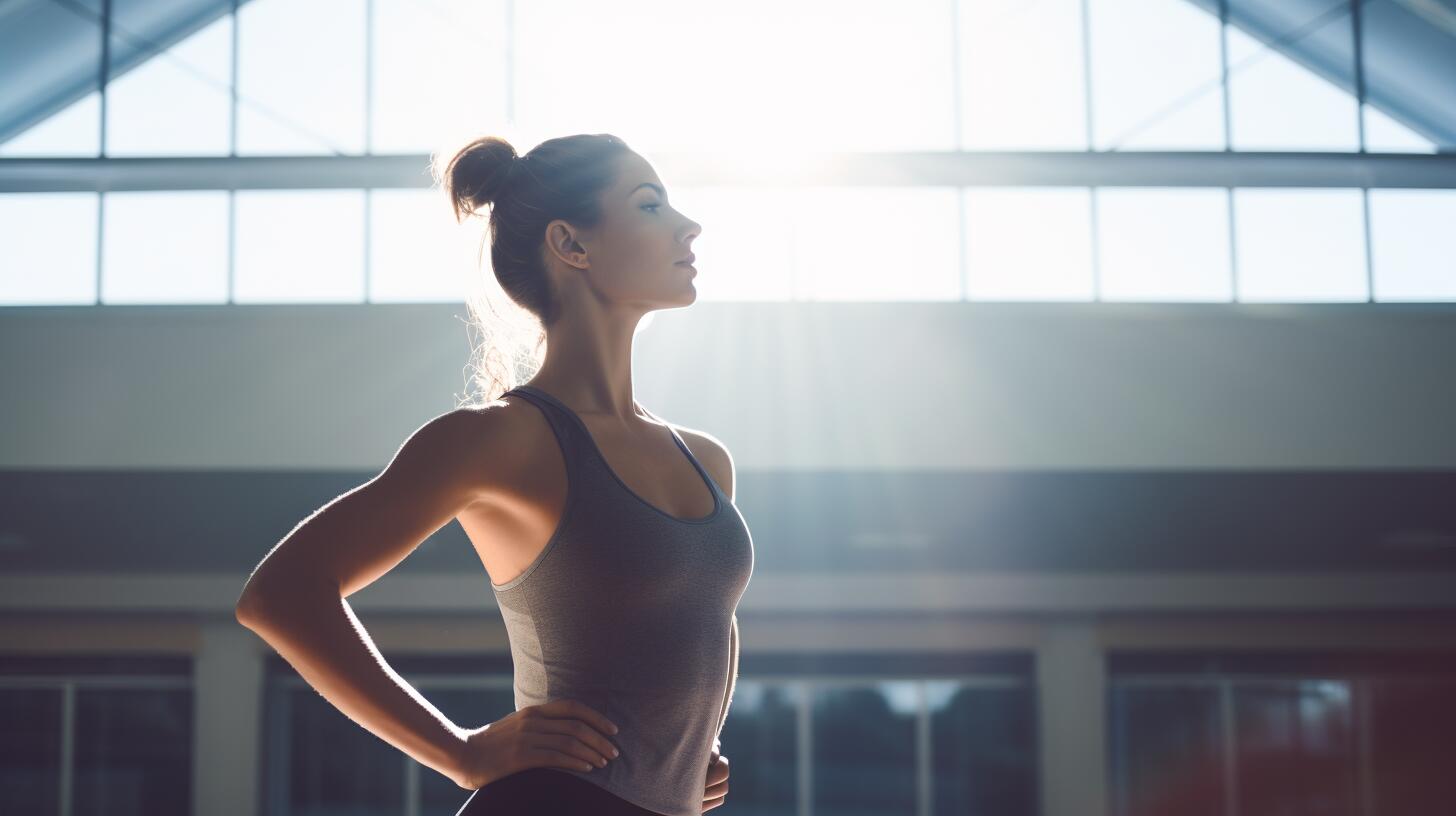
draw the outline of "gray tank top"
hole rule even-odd
[[[669,424],[669,432],[714,496],[712,512],[697,519],[679,519],[660,510],[631,490],[611,469],[580,417],[557,398],[533,386],[523,385],[505,393],[531,401],[543,412],[562,450],[567,472],[567,500],[557,527],[541,553],[516,579],[492,586],[507,629],[514,666],[514,694],[516,710],[558,699],[575,699],[601,712],[621,729],[609,737],[622,754],[594,770],[557,769],[585,779],[638,806],[668,816],[701,816],[707,767],[728,706],[732,617],[750,578],[754,560],[750,533],[741,515]]]

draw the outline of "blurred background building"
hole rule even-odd
[[[467,795],[334,710],[232,614],[241,583],[265,552],[311,511],[376,474],[410,432],[464,397],[470,346],[464,298],[493,287],[478,220],[455,226],[429,160],[490,132],[525,150],[549,136],[609,131],[654,162],[677,208],[702,224],[695,305],[654,314],[636,344],[636,396],[655,413],[722,438],[738,465],[736,502],[754,534],[756,573],[738,611],[744,651],[723,743],[733,771],[723,815],[1402,816],[1443,812],[1456,797],[1456,1],[1441,0],[902,0],[898,2],[579,0],[0,0],[0,810],[8,814],[451,815]],[[350,602],[393,666],[458,723],[476,728],[512,711],[510,654],[486,574],[455,522]]]

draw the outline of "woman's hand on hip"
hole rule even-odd
[[[586,771],[601,767],[618,756],[618,751],[607,735],[617,733],[617,726],[596,710],[576,700],[562,699],[520,709],[493,723],[467,733],[460,747],[456,773],[451,778],[464,789],[474,790],[517,772],[537,767],[552,767]]]

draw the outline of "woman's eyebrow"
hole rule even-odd
[[[666,196],[665,190],[660,186],[651,182],[645,182],[632,189],[629,193],[629,196],[643,187],[649,187],[656,191],[660,195],[664,197]]]

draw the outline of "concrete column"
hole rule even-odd
[[[263,672],[263,657],[257,637],[228,614],[226,618],[209,616],[201,625],[201,644],[194,666],[193,792],[192,809],[193,816],[256,816],[260,799],[259,757]]]
[[[1037,650],[1038,717],[1042,816],[1107,816],[1109,799],[1107,783],[1105,662],[1093,622],[1068,621],[1049,623]]]

